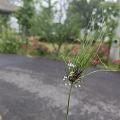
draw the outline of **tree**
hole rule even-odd
[[[118,24],[120,15],[120,5],[117,1],[116,3],[112,2],[106,2],[103,4],[101,4],[102,9],[104,9],[103,14],[104,14],[105,22],[105,23],[107,27],[106,32],[106,36],[109,37],[109,47],[111,47],[112,40],[115,34],[115,30]]]
[[[105,20],[106,27],[107,25],[105,33],[105,38],[108,38],[108,44],[109,52],[108,50],[110,56],[110,51],[113,39],[115,36],[115,30],[117,27],[119,22],[120,12],[120,4],[117,2],[107,2],[103,4],[101,4],[102,9],[104,9],[104,14],[103,12]],[[109,57],[108,55],[108,59],[107,64],[109,61]]]
[[[70,4],[69,3],[68,16],[69,17],[73,16],[74,17],[77,13],[78,23],[80,25],[80,29],[84,32],[81,32],[79,39],[81,43],[84,43],[84,41],[88,41],[87,44],[91,43],[89,42],[92,41],[94,43],[99,40],[105,41],[107,38],[109,51],[108,55],[110,52],[112,40],[115,35],[115,30],[118,24],[119,19],[120,15],[120,4],[119,0],[117,2],[111,1],[99,0],[72,0]],[[110,57],[108,56],[107,56],[108,58]]]
[[[88,0],[90,1],[86,0],[72,0],[70,4],[69,5],[67,17],[71,17],[72,16],[76,17],[77,15],[78,23],[79,23],[81,28],[83,29],[83,28],[87,27],[88,24],[91,18],[91,17],[93,10],[97,8],[98,9],[101,2],[105,1],[103,0]]]
[[[41,9],[39,13],[35,13],[37,14],[34,16],[31,32],[35,35],[37,35],[39,36],[45,40],[52,43],[53,46],[57,55],[59,54],[61,47],[65,42],[71,42],[75,40],[73,39],[76,39],[78,35],[78,27],[79,27],[75,22],[75,18],[71,19],[67,19],[63,20],[62,5],[60,5],[60,9],[58,10],[55,9],[56,4],[62,4],[57,2],[51,3],[54,1],[50,0],[47,0],[46,3],[47,6],[45,6],[41,4]],[[57,20],[55,20],[56,14],[57,16]],[[57,47],[54,45],[57,44]],[[65,9],[64,13],[66,11]]]
[[[2,32],[3,27],[7,28],[8,27],[8,23],[9,17],[10,16],[0,15],[0,32]]]
[[[95,39],[94,37],[95,40],[97,33],[99,36],[98,28],[101,27],[103,21],[106,26],[106,31],[104,31],[105,34],[103,36],[103,40],[106,36],[107,38],[108,36],[111,41],[114,34],[114,31],[118,23],[118,21],[120,10],[120,4],[119,6],[118,2],[107,2],[104,0],[88,0],[90,1],[86,0],[72,0],[72,1],[69,6],[68,13],[68,17],[74,16],[73,17],[77,15],[76,19],[78,19],[78,24],[80,24],[80,28],[82,29],[86,29],[86,31],[90,29],[91,25],[88,24],[90,23],[90,24],[94,21],[95,23],[94,22],[95,37],[94,35]],[[87,36],[87,32],[83,32],[86,34],[83,36]],[[95,21],[93,20],[95,19]]]
[[[35,11],[34,4],[33,0],[23,0],[23,5],[20,7],[18,9],[15,14],[15,15],[18,20],[18,22],[20,26],[22,33],[23,31],[25,35],[29,35],[30,33],[31,24],[31,20],[33,16]]]

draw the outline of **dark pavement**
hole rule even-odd
[[[64,73],[64,63],[60,61],[50,60],[43,58],[30,58],[22,56],[12,55],[8,55],[0,54],[0,120],[65,120],[66,107],[67,103],[67,94],[70,86],[65,86],[62,80]],[[72,95],[71,99],[69,120],[120,120],[120,72],[100,72],[92,75],[85,79],[86,86],[79,88],[73,88]],[[90,68],[86,72],[95,70],[95,68]]]

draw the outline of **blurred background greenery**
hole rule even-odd
[[[113,40],[114,39],[118,39],[119,42],[120,36],[116,34],[118,32],[120,35],[120,31],[115,32],[120,24],[119,17],[120,19],[120,0],[11,0],[6,4],[12,5],[13,10],[2,10],[0,7],[0,53],[7,53],[27,55],[36,56],[44,56],[55,59],[62,59],[61,55],[71,52],[76,55],[80,48],[81,44],[85,44],[83,43],[83,39],[87,39],[89,45],[89,40],[93,40],[93,46],[97,41],[99,45],[101,39],[104,41],[102,44],[98,53],[102,60],[107,64],[112,67],[120,67],[120,61],[114,62],[112,60],[110,57],[110,52]],[[17,21],[18,27],[15,29],[12,28],[10,22],[9,22],[11,17],[14,17]],[[96,56],[91,63],[93,66],[99,65],[100,62]],[[102,38],[99,37],[99,28],[102,28]],[[4,2],[7,0],[3,0]],[[118,48],[120,47],[118,44]],[[104,23],[104,27],[103,24],[101,24]]]

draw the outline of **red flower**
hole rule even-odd
[[[91,64],[95,66],[99,64],[101,62],[99,60],[95,59],[91,61]]]
[[[113,59],[112,62],[119,63],[120,63],[120,58],[118,59]]]
[[[33,42],[32,44],[32,48],[35,49],[39,47],[38,43],[37,42]]]
[[[78,53],[80,49],[78,46],[74,46],[76,47],[73,47],[71,51],[74,55]]]

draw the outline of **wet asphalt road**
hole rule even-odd
[[[67,94],[70,86],[65,86],[62,80],[64,73],[64,63],[60,61],[49,60],[44,58],[30,58],[22,56],[12,55],[7,55],[1,54],[0,57],[0,120],[7,120],[65,120],[64,117],[65,117],[67,101]],[[70,107],[70,111],[69,120],[120,120],[120,72],[99,72],[85,79],[86,87],[77,88],[73,88]],[[95,68],[91,68],[86,71],[91,71],[95,70]]]

